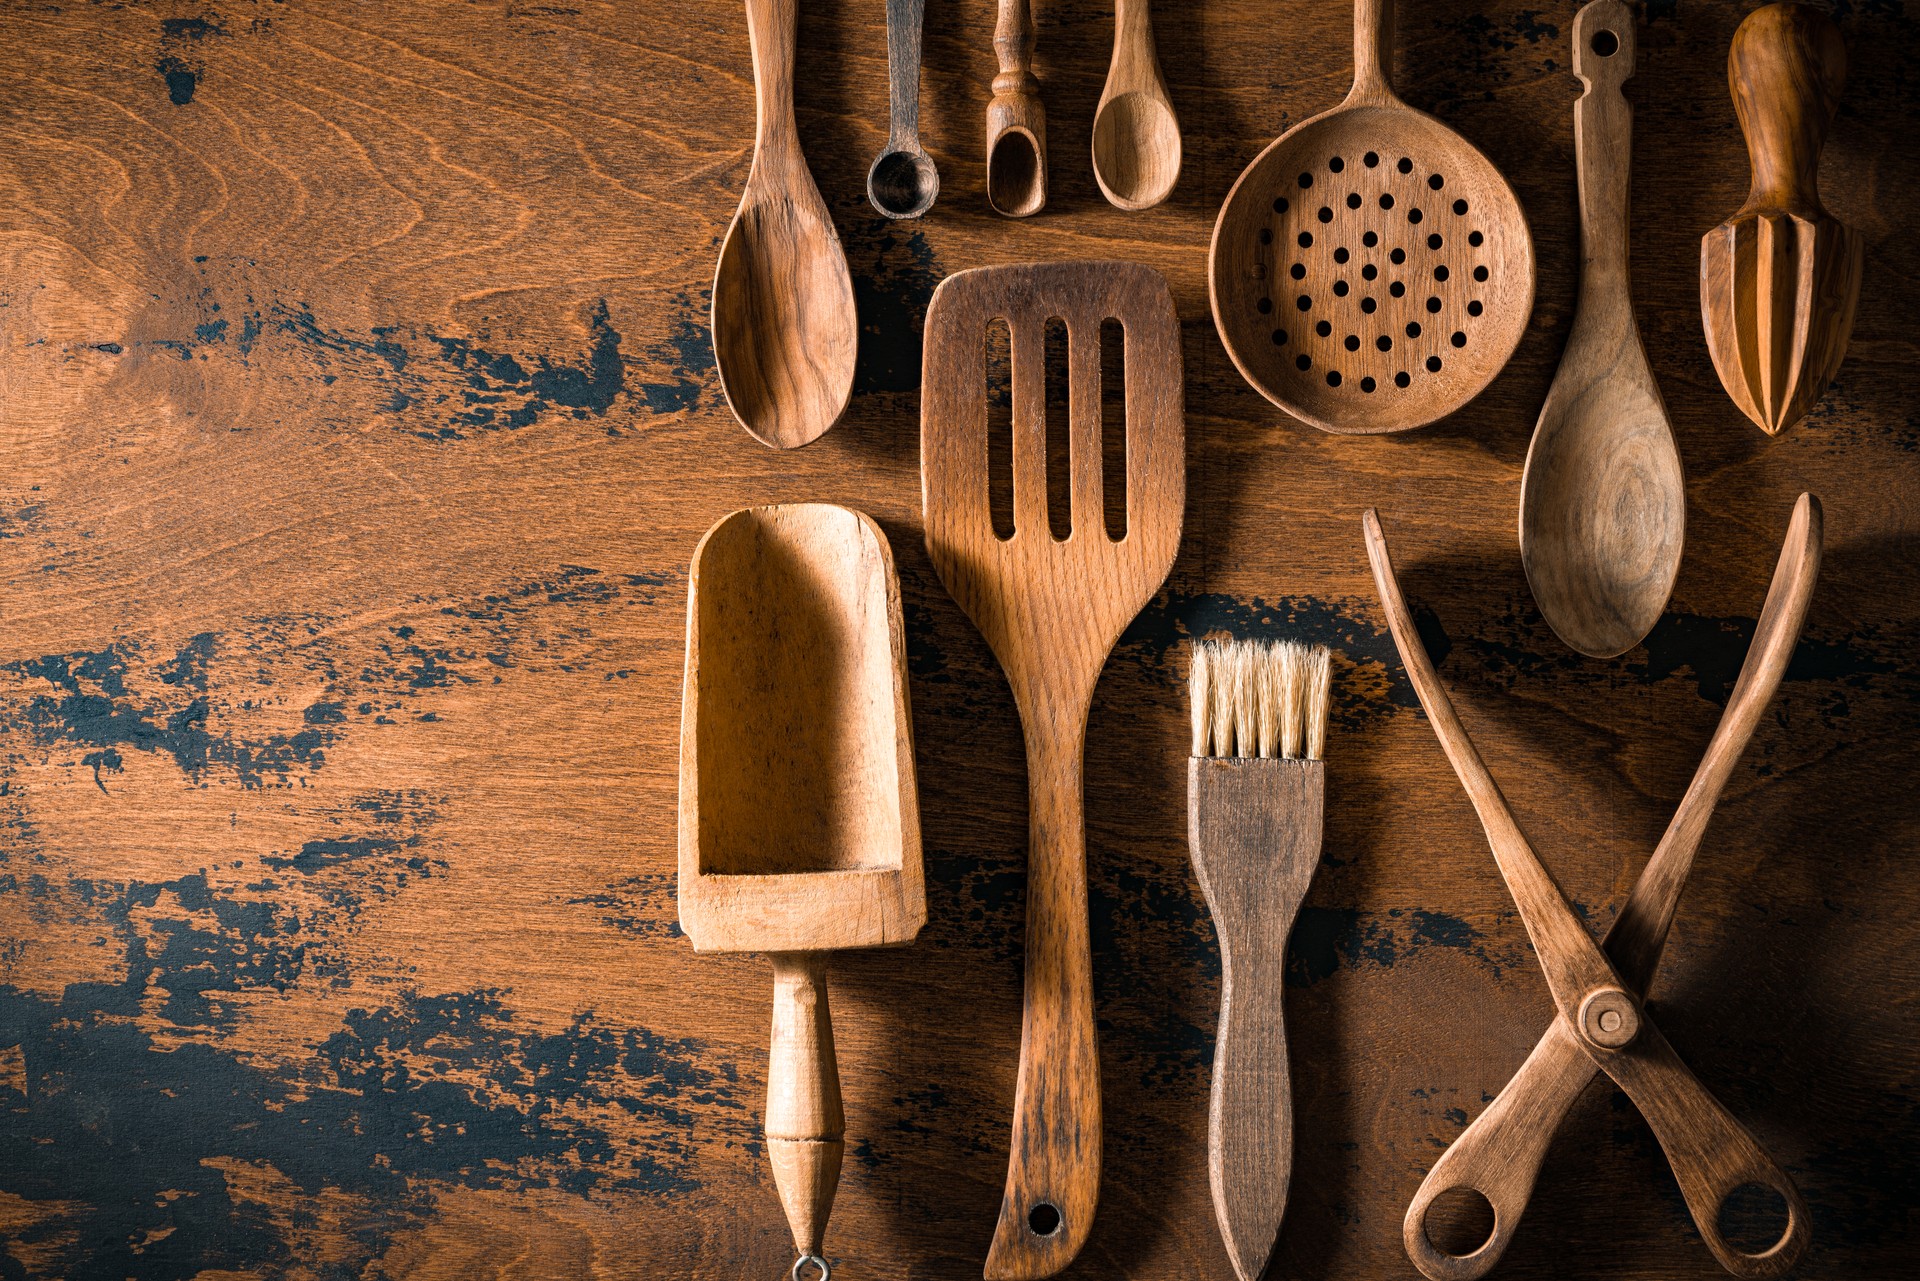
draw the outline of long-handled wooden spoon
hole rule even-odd
[[[986,111],[987,182],[989,203],[996,212],[1009,217],[1026,217],[1038,212],[1045,204],[1047,192],[1045,115],[1037,80],[1031,68],[1035,36],[1029,0],[1000,0],[994,42],[999,69],[992,83],[992,95]]]
[[[1095,119],[1092,144],[1094,171],[1099,187],[1112,204],[1129,211],[1146,209],[1162,202],[1174,187],[1183,161],[1179,126],[1158,64],[1148,0],[1116,0],[1114,48],[1108,76]]]
[[[850,399],[857,347],[857,317],[850,275],[831,217],[810,175],[799,142],[792,95],[798,0],[746,0],[757,100],[756,148],[746,188],[723,245],[712,290],[712,325],[715,359],[724,392],[736,417],[755,438],[773,447],[790,448],[808,444],[835,424]]]
[[[1634,72],[1633,11],[1621,0],[1595,0],[1579,11],[1573,26],[1573,69],[1587,88],[1574,110],[1582,244],[1579,310],[1529,449],[1520,502],[1519,540],[1523,562],[1537,602],[1554,631],[1573,648],[1592,657],[1612,657],[1637,644],[1660,618],[1677,576],[1684,538],[1684,479],[1677,447],[1634,320],[1628,274],[1628,214],[1632,110],[1619,89]]]
[[[698,952],[767,951],[774,967],[774,997],[765,1120],[769,1162],[799,1255],[791,1276],[800,1281],[810,1263],[818,1281],[829,1276],[822,1245],[842,1162],[844,1122],[825,973],[828,951],[909,942],[925,922],[925,899],[899,588],[887,542],[876,524],[857,511],[826,504],[799,504],[739,510],[713,525],[694,554],[690,576],[680,767],[679,921]]]

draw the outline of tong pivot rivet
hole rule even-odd
[[[1597,1047],[1613,1050],[1621,1049],[1632,1042],[1639,1034],[1641,1023],[1638,1005],[1629,994],[1620,988],[1600,988],[1589,994],[1582,1003],[1579,1013],[1579,1026],[1582,1037]]]

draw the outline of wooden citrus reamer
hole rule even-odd
[[[1179,546],[1185,498],[1185,438],[1179,322],[1166,280],[1148,267],[1123,262],[1061,262],[972,269],[948,276],[927,309],[922,381],[922,476],[927,546],[944,585],[986,638],[1011,685],[1025,734],[1030,819],[1023,1035],[1007,1184],[985,1270],[987,1278],[1041,1278],[1067,1267],[1087,1238],[1097,1203],[1102,1140],[1098,1058],[1093,1015],[1083,803],[1085,732],[1094,687],[1118,635],[1164,581]],[[1011,344],[1013,533],[1003,540],[994,530],[989,491],[987,328],[996,317],[1006,322]],[[1124,328],[1126,530],[1118,539],[1106,529],[1102,442],[1100,332],[1109,318]],[[1070,534],[1056,538],[1049,523],[1044,335],[1049,317],[1068,327]]]
[[[1442,688],[1403,599],[1376,512],[1364,515],[1368,551],[1389,626],[1419,699],[1476,811],[1542,966],[1558,1016],[1512,1081],[1432,1168],[1406,1213],[1402,1239],[1412,1261],[1430,1281],[1476,1281],[1495,1265],[1512,1239],[1554,1132],[1595,1071],[1604,1071],[1640,1109],[1666,1154],[1697,1229],[1722,1267],[1739,1277],[1776,1277],[1795,1265],[1809,1240],[1808,1211],[1794,1183],[1682,1062],[1642,1006],[1696,850],[1715,803],[1781,679],[1805,619],[1821,557],[1822,515],[1816,498],[1800,495],[1749,653],[1726,711],[1682,803],[1603,943],[1596,945],[1527,841]],[[1494,1209],[1494,1229],[1485,1244],[1462,1256],[1439,1250],[1427,1233],[1426,1216],[1437,1197],[1457,1189],[1477,1190]],[[1748,1254],[1726,1241],[1718,1217],[1729,1196],[1748,1184],[1771,1189],[1787,1206],[1781,1237],[1765,1251]]]
[[[925,921],[925,899],[899,591],[889,547],[877,526],[863,514],[825,503],[746,508],[716,522],[695,551],[690,576],[680,767],[678,912],[695,950],[769,952],[775,978],[766,1117],[769,1160],[797,1249],[796,1281],[808,1262],[827,1280],[822,1240],[841,1172],[844,1124],[825,975],[827,951],[909,942]]]
[[[1753,169],[1749,199],[1734,216],[1703,237],[1700,276],[1701,306],[1708,346],[1723,387],[1742,411],[1768,434],[1777,434],[1803,419],[1832,381],[1846,353],[1862,279],[1865,245],[1859,234],[1827,213],[1818,196],[1819,153],[1837,108],[1846,73],[1845,49],[1837,28],[1822,11],[1796,2],[1758,8],[1740,24],[1729,51],[1727,76]]]

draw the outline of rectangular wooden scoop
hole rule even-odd
[[[825,1276],[822,1239],[837,1187],[844,1128],[825,977],[827,951],[909,942],[925,922],[925,900],[899,589],[889,547],[875,522],[857,512],[824,503],[745,508],[722,519],[703,537],[691,565],[683,704],[679,817],[679,908],[681,925],[697,951],[768,951],[776,974],[765,1124],[769,1157],[798,1252]]]

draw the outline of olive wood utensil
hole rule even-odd
[[[1620,87],[1636,70],[1633,10],[1621,0],[1594,0],[1579,11],[1573,26],[1573,70],[1587,88],[1573,109],[1583,248],[1578,306],[1571,332],[1529,448],[1520,501],[1519,542],[1528,581],[1547,621],[1567,645],[1591,657],[1613,657],[1640,642],[1658,620],[1670,596],[1681,560],[1685,520],[1684,477],[1675,439],[1635,323],[1628,274],[1628,215],[1632,114]]]
[[[1216,222],[1209,257],[1210,300],[1216,327],[1233,362],[1252,387],[1285,411],[1325,431],[1378,434],[1415,428],[1448,416],[1476,396],[1505,366],[1527,325],[1534,294],[1534,253],[1524,216],[1510,186],[1483,154],[1440,121],[1399,101],[1389,83],[1393,43],[1393,0],[1355,0],[1355,82],[1343,103],[1296,126],[1267,147],[1238,178]]]
[[[1770,4],[1751,13],[1736,31],[1727,60],[1729,84],[1753,169],[1750,195],[1738,213],[1702,238],[1701,305],[1708,347],[1723,386],[1744,414],[1772,436],[1802,420],[1830,385],[1846,353],[1862,279],[1865,243],[1859,233],[1828,214],[1818,197],[1818,158],[1844,86],[1847,55],[1838,29],[1824,13],[1805,4]]]
[[[871,205],[884,216],[895,219],[917,218],[925,214],[935,202],[939,187],[938,171],[918,138],[919,94],[924,0],[887,0],[890,130],[885,150],[873,161],[866,184]]]
[[[1029,0],[1000,0],[994,42],[999,69],[992,83],[992,95],[986,111],[987,184],[990,207],[1007,217],[1026,217],[1039,212],[1047,199],[1045,114],[1032,64],[1035,35]]]
[[[1088,1236],[1097,1202],[1101,1149],[1099,1073],[1092,1005],[1083,801],[1085,730],[1092,694],[1112,645],[1166,578],[1179,545],[1185,497],[1185,437],[1179,323],[1165,278],[1145,266],[1118,262],[1059,262],[973,269],[950,276],[936,289],[927,311],[922,386],[922,477],[927,546],[942,582],[991,646],[1011,686],[1026,737],[1030,828],[1022,1046],[1006,1189],[984,1274],[991,1279],[1049,1277],[1070,1263]],[[1013,533],[1004,540],[995,533],[989,499],[986,332],[996,317],[1006,321],[1011,342]],[[1044,329],[1057,316],[1068,331],[1070,535],[1056,539],[1048,520]],[[1102,464],[1101,329],[1109,317],[1124,327],[1126,527],[1117,539],[1106,529]]]
[[[1409,1256],[1429,1281],[1474,1281],[1490,1271],[1512,1240],[1554,1132],[1596,1071],[1604,1071],[1639,1108],[1665,1151],[1697,1229],[1722,1268],[1739,1277],[1776,1277],[1794,1266],[1809,1241],[1808,1211],[1792,1180],[1703,1086],[1675,1053],[1642,1005],[1701,837],[1724,786],[1780,682],[1803,625],[1821,560],[1822,516],[1819,501],[1804,493],[1796,505],[1757,629],[1730,701],[1682,802],[1603,943],[1596,944],[1535,855],[1441,687],[1400,591],[1376,512],[1364,515],[1368,552],[1389,625],[1419,699],[1480,819],[1542,966],[1558,1015],[1512,1081],[1437,1161],[1408,1208],[1402,1235]],[[1493,1207],[1494,1228],[1487,1242],[1463,1256],[1439,1250],[1427,1233],[1426,1216],[1437,1197],[1460,1188],[1476,1191]],[[1775,1192],[1787,1207],[1781,1238],[1760,1253],[1745,1253],[1723,1238],[1718,1215],[1731,1194],[1752,1184]]]
[[[1149,208],[1165,200],[1177,181],[1182,161],[1182,143],[1178,124],[1157,59],[1148,0],[1115,0],[1115,37],[1109,72],[1094,122],[1092,148],[1095,178],[1103,193],[1113,205],[1132,212]]]
[[[757,100],[756,144],[746,188],[723,243],[712,290],[711,323],[716,364],[725,396],[738,421],[758,440],[777,449],[807,445],[834,425],[849,403],[857,349],[857,317],[850,275],[832,219],[810,175],[799,143],[792,94],[798,0],[746,0]]]
[[[809,1262],[826,1279],[822,1238],[834,1200],[843,1152],[844,1122],[825,974],[828,951],[906,943],[925,923],[925,898],[899,589],[889,547],[877,526],[863,514],[825,503],[746,508],[716,522],[694,552],[690,578],[680,766],[678,915],[697,952],[769,952],[775,980],[766,1113],[767,1154],[798,1252],[795,1281]]]

